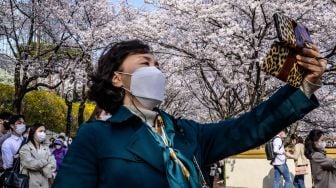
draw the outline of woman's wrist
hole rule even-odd
[[[310,98],[316,90],[318,90],[321,86],[322,88],[322,83],[320,79],[313,82],[310,81],[312,80],[304,79],[304,81],[303,81],[301,86],[300,87],[300,88],[307,97]]]

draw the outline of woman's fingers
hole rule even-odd
[[[304,48],[309,49],[313,49],[314,51],[318,51],[319,53],[319,49],[320,50],[318,46],[312,43],[305,43],[305,45],[306,47]]]
[[[300,60],[297,61],[298,64],[304,68],[309,72],[307,76],[312,77],[319,78],[324,72],[325,71],[327,62],[323,59],[317,60],[313,58],[301,57]]]
[[[300,55],[297,55],[296,58],[297,60],[302,62],[305,63],[314,65],[318,65],[320,64],[318,60],[316,58],[308,57]]]
[[[320,65],[316,65],[307,63],[301,61],[297,61],[300,66],[301,66],[310,72],[320,72],[322,68]]]
[[[318,82],[319,82],[320,79],[326,68],[327,62],[325,59],[321,58],[319,47],[313,44],[307,44],[305,48],[302,49],[302,54],[296,56],[297,61],[300,66],[307,70],[307,75],[306,73],[305,79],[313,83]]]
[[[314,58],[316,57],[320,57],[320,52],[315,50],[316,49],[303,48],[302,51],[302,56],[310,57]]]

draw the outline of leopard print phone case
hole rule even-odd
[[[276,42],[275,41],[272,45],[270,50],[263,62],[261,69],[263,71],[270,75],[274,76],[283,81],[286,82],[295,87],[299,87],[301,84],[304,78],[305,74],[305,69],[298,65],[296,61],[297,61],[295,57],[296,53],[295,50],[292,49],[282,43]]]
[[[277,33],[279,40],[285,44],[293,48],[302,48],[313,42],[312,41],[308,29],[303,25],[284,15],[280,13],[275,13],[273,16]]]

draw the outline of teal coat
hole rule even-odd
[[[149,188],[168,187],[163,161],[162,152],[140,118],[134,115],[126,107],[121,107],[108,121],[92,121],[82,125],[64,160],[53,187],[58,188],[90,188],[94,187],[111,188],[115,187],[136,188],[144,187]],[[305,96],[301,90],[289,86],[285,86],[278,91],[268,100],[262,103],[250,112],[244,114],[237,118],[228,119],[215,123],[204,124],[184,119],[176,119],[161,111],[165,124],[170,123],[174,124],[175,130],[166,130],[176,132],[174,140],[176,148],[192,161],[194,155],[203,170],[206,165],[256,147],[266,142],[287,126],[299,119],[319,105],[314,95],[310,100]]]

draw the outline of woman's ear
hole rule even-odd
[[[113,77],[112,78],[112,85],[116,87],[122,87],[123,86],[123,82],[121,78],[121,75],[117,73],[114,73]]]

